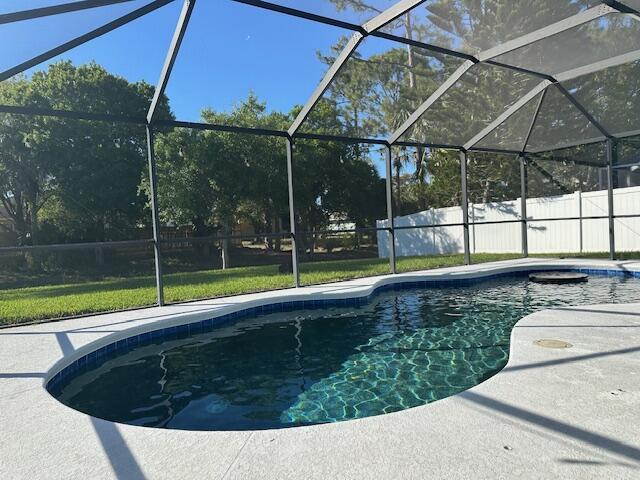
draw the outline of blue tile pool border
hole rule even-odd
[[[210,331],[222,325],[227,325],[237,320],[280,312],[290,312],[296,310],[308,310],[331,307],[361,306],[367,304],[378,294],[385,291],[398,291],[419,288],[442,288],[454,286],[469,286],[499,278],[524,276],[534,273],[558,270],[585,273],[590,275],[613,276],[640,278],[640,271],[632,271],[621,269],[579,268],[554,268],[550,267],[504,272],[461,279],[457,278],[433,278],[421,280],[399,281],[377,286],[367,295],[343,298],[290,300],[251,307],[199,321],[152,330],[110,343],[77,359],[56,373],[46,384],[46,388],[51,394],[78,373],[98,367],[110,358],[137,347],[171,339],[187,338],[192,335]]]

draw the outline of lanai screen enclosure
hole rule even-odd
[[[2,94],[0,109],[3,126],[32,122],[30,134],[19,139],[20,153],[10,150],[11,136],[3,132],[0,154],[34,170],[42,164],[23,160],[44,131],[59,142],[48,147],[47,158],[65,158],[65,151],[93,141],[92,135],[68,131],[91,122],[137,132],[147,165],[134,187],[144,194],[150,219],[130,221],[137,234],[103,234],[116,223],[100,214],[102,235],[61,236],[60,231],[47,237],[45,227],[22,228],[19,208],[35,211],[37,205],[52,225],[60,205],[80,205],[78,212],[97,212],[105,202],[78,188],[73,200],[62,196],[65,177],[74,175],[72,167],[35,174],[45,188],[38,189],[39,203],[20,203],[17,175],[3,167],[4,208],[19,240],[0,248],[5,259],[52,252],[131,249],[152,254],[155,271],[155,303],[165,304],[164,267],[176,275],[172,255],[187,243],[203,256],[208,245],[221,245],[223,265],[234,261],[224,254],[229,244],[259,237],[282,253],[276,262],[287,279],[273,287],[300,286],[306,258],[311,258],[322,235],[360,244],[377,242],[374,257],[388,258],[388,271],[396,273],[401,258],[395,254],[401,232],[460,232],[462,262],[471,263],[480,232],[490,236],[498,223],[519,240],[518,254],[528,256],[531,236],[546,229],[553,237],[565,234],[554,226],[589,223],[598,228],[610,258],[616,258],[616,232],[632,228],[620,222],[640,218],[639,211],[615,204],[615,190],[635,185],[640,131],[640,1],[532,0],[367,0],[359,3],[346,0],[86,0],[69,1],[6,1],[0,12],[0,34],[3,39],[0,81],[9,85],[32,80],[39,65],[51,65],[71,50],[109,36],[172,7],[173,23],[159,22],[155,30],[165,29],[167,42],[145,46],[151,56],[160,53],[155,88],[149,89],[144,107],[127,111],[122,102],[91,102],[92,90],[79,90],[73,103],[57,101],[57,89],[74,89],[68,84],[26,94]],[[269,124],[263,111],[254,119],[240,108],[232,114],[205,113],[196,121],[171,112],[167,100],[192,87],[194,96],[213,97],[215,88],[191,83],[179,67],[189,61],[212,77],[230,70],[224,59],[212,63],[209,56],[232,48],[213,34],[218,27],[217,10],[233,4],[238,28],[251,17],[267,34],[276,16],[292,21],[292,37],[306,31],[320,39],[317,51],[325,72],[288,115],[275,115]],[[203,215],[182,215],[204,202],[195,189],[188,196],[174,193],[182,181],[187,190],[208,172],[198,169],[194,177],[174,166],[193,153],[188,143],[201,132],[241,139],[230,157],[248,168],[247,175],[234,171],[233,163],[216,164],[231,141],[210,145],[211,178],[201,190],[222,200],[211,209],[220,228],[203,229],[203,235],[185,236],[181,224],[196,228]],[[575,214],[532,215],[526,208],[533,191],[538,198],[599,189],[606,193],[604,206]],[[456,206],[460,214],[454,221],[438,219],[433,211],[429,222],[398,225],[398,216]],[[248,160],[257,138],[265,138],[278,167],[262,171]],[[295,82],[298,59],[288,53],[293,45],[281,45],[280,53],[291,69],[282,73],[282,89]],[[366,185],[354,178],[363,165],[348,159],[367,157],[381,175]],[[502,217],[478,216],[468,206],[476,201],[486,206],[499,201]],[[323,165],[338,173],[333,183],[316,185],[325,173],[304,174]],[[249,200],[242,196],[253,187],[239,181],[253,175],[262,190]],[[191,30],[210,29],[212,41],[189,42]],[[122,153],[135,143],[114,132],[112,141]],[[113,189],[111,185],[90,184],[90,172],[79,170],[88,190]],[[92,168],[107,172],[119,161],[116,154]],[[170,301],[212,296],[205,291],[171,296]],[[238,60],[260,64],[260,45],[252,47],[256,57]],[[381,215],[351,205],[381,205]],[[110,182],[128,182],[117,168]],[[182,277],[171,277],[177,293],[185,282]],[[183,134],[173,151],[168,137]],[[43,285],[34,274],[33,283],[19,283],[19,287]],[[322,251],[341,250],[326,240]],[[131,42],[144,42],[143,36],[131,33]],[[424,191],[431,191],[429,203],[420,200]],[[171,92],[172,78],[184,82]],[[330,46],[322,44],[330,32],[334,39]],[[256,82],[269,73],[256,71]],[[119,217],[126,207],[113,207]]]

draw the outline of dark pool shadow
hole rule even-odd
[[[640,467],[640,448],[610,437],[564,422],[550,418],[545,416],[472,391],[467,391],[459,394],[459,398],[473,403],[482,407],[539,427],[590,445],[630,460],[635,464],[634,468]]]
[[[92,425],[100,441],[114,473],[117,478],[123,480],[143,480],[146,478],[139,464],[118,428],[117,424],[107,421],[91,417]]]

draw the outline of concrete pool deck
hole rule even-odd
[[[49,395],[42,384],[72,359],[131,333],[196,320],[273,300],[288,301],[306,295],[322,298],[361,295],[384,283],[437,277],[460,278],[533,268],[569,268],[622,269],[640,271],[640,262],[526,259],[371,278],[340,283],[131,311],[0,330],[0,479],[199,478],[226,479],[271,478],[334,479],[519,478],[640,478],[640,303],[574,307],[537,312],[522,319],[513,329],[509,365],[491,379],[462,393],[430,404],[391,414],[332,424],[278,430],[230,432],[198,432],[154,429],[118,424],[93,418],[63,405]],[[543,348],[533,343],[541,338],[568,341],[573,348],[560,349]]]

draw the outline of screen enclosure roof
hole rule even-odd
[[[161,50],[165,60],[158,67],[159,78],[144,122],[153,124],[157,102],[165,92],[190,24],[197,15],[212,15],[218,2],[234,2],[252,9],[265,10],[336,29],[336,40],[325,69],[324,75],[308,88],[309,94],[287,131],[273,132],[277,135],[302,138],[326,135],[317,113],[328,105],[342,105],[351,116],[343,119],[344,131],[330,133],[336,137],[370,140],[379,143],[515,153],[534,153],[640,134],[640,0],[611,1],[573,0],[362,0],[122,0],[6,0],[0,7],[0,80],[5,81],[66,52],[173,4],[178,14],[169,34],[171,42],[152,46]],[[10,106],[1,106],[0,111],[10,111]],[[296,59],[290,58],[294,72]]]

